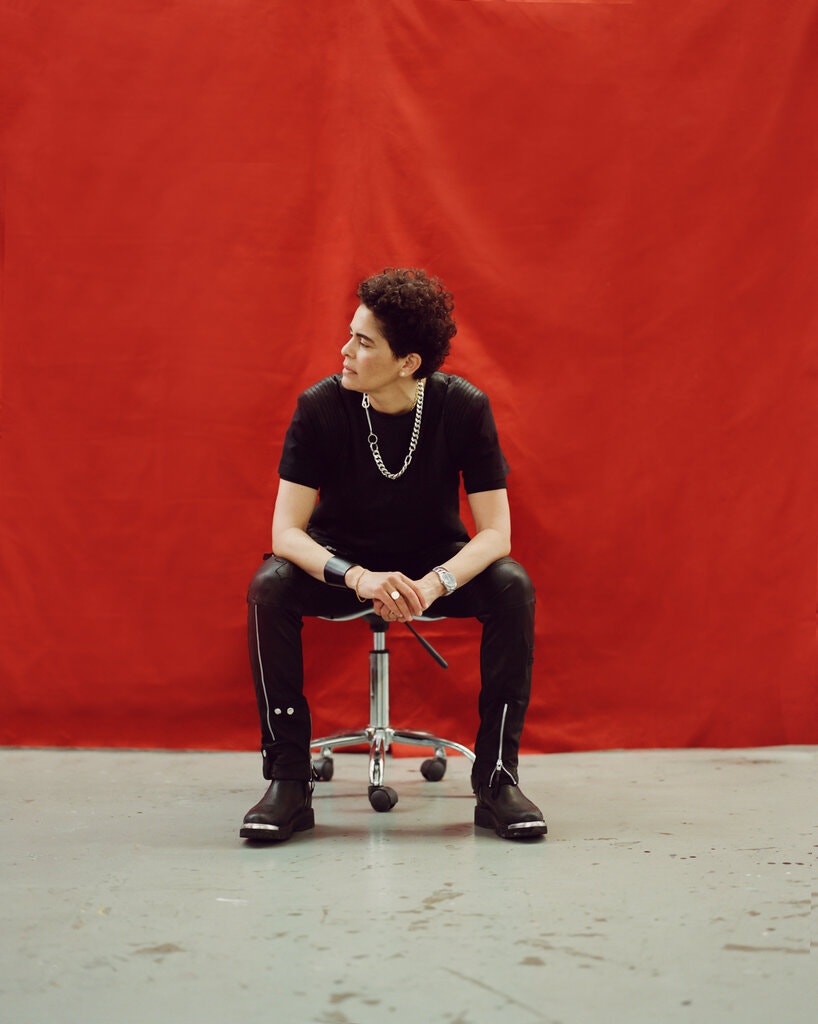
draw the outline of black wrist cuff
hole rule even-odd
[[[351,562],[333,555],[326,563],[324,567],[324,581],[331,586],[342,588],[346,587],[345,580],[345,576],[349,569],[353,567],[356,563]]]

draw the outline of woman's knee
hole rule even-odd
[[[248,602],[271,607],[281,606],[289,600],[293,587],[295,566],[288,561],[272,555],[259,566],[249,586],[247,597]]]
[[[532,604],[535,602],[535,592],[533,584],[527,572],[523,566],[510,557],[505,557],[494,563],[486,570],[489,574],[492,587],[498,600],[507,607]]]
[[[487,607],[500,612],[503,608],[534,607],[534,587],[528,574],[520,563],[507,557],[491,564],[480,574],[480,589]]]

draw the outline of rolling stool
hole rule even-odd
[[[420,771],[428,781],[440,781],[446,772],[446,748],[457,750],[474,762],[476,756],[469,748],[454,741],[425,732],[394,729],[389,725],[389,652],[386,646],[386,634],[390,624],[369,609],[363,609],[349,615],[333,618],[327,621],[344,622],[363,618],[372,630],[373,647],[370,653],[370,724],[364,729],[354,732],[336,734],[311,740],[310,750],[320,750],[320,755],[313,759],[313,772],[318,781],[328,781],[333,777],[334,769],[332,754],[334,749],[368,743],[370,748],[369,767],[369,801],[374,810],[384,812],[391,810],[399,800],[394,788],[384,785],[384,757],[393,742],[434,748],[434,756],[423,761]],[[444,669],[449,665],[428,642],[415,631],[410,623],[406,623],[407,627],[430,654]],[[435,621],[441,617],[417,616],[414,621]]]

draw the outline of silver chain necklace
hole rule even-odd
[[[417,383],[414,423],[409,448],[401,469],[396,473],[389,472],[384,463],[378,447],[378,438],[373,430],[369,411],[370,402],[368,393],[364,393],[361,403],[366,415],[369,429],[369,434],[367,440],[375,462],[382,475],[391,480],[397,480],[407,471],[418,443],[422,416],[425,381],[420,379]]]

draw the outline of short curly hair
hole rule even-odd
[[[425,270],[416,268],[387,268],[379,274],[370,277],[360,283],[357,289],[357,297],[375,316],[394,354],[400,358],[415,352],[421,357],[421,363],[414,375],[418,379],[425,377],[440,368],[450,350],[450,340],[458,331],[452,315],[454,307],[453,298],[438,277],[428,275]]]

